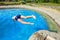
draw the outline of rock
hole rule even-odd
[[[44,40],[47,34],[48,36],[49,34],[49,37],[56,40],[60,40],[60,34],[53,32],[52,32],[45,30],[41,30],[39,31],[38,31],[33,34],[32,35],[29,39],[30,40]]]

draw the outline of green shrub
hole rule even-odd
[[[21,1],[21,4],[26,4],[26,2],[25,1]]]
[[[0,2],[0,5],[16,5],[21,4],[21,2]]]

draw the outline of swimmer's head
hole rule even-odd
[[[16,16],[13,16],[12,19],[15,20]]]

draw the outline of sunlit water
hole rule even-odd
[[[39,30],[48,30],[48,27],[46,21],[41,15],[34,11],[25,9],[0,9],[0,40],[28,40],[29,37],[35,32]],[[21,19],[26,22],[30,22],[34,23],[34,25],[30,25],[22,24],[21,23],[17,21],[13,21],[12,19],[12,15],[13,16],[18,14],[26,16],[35,15],[36,17],[36,19],[31,18],[25,19]]]

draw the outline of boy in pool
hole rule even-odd
[[[33,15],[29,16],[17,15],[15,16],[13,16],[12,19],[20,22],[23,24],[29,24],[33,25],[35,23],[26,22],[22,21],[22,18],[28,19],[26,18],[32,18],[36,19],[37,18]]]

